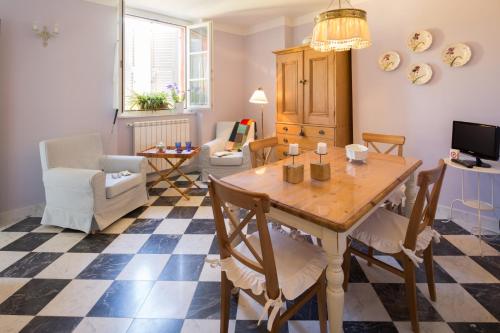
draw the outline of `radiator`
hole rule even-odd
[[[159,142],[163,142],[167,146],[174,146],[176,142],[182,142],[183,147],[186,141],[190,141],[190,136],[189,119],[176,119],[174,120],[165,120],[153,121],[135,122],[131,125],[133,128],[133,134],[134,154],[135,154],[151,147],[156,146]],[[165,170],[171,168],[164,159],[151,159],[151,162],[160,170]],[[148,172],[153,172],[154,170],[148,166]],[[187,160],[184,165],[189,164],[190,160]],[[170,160],[175,163],[175,159]]]

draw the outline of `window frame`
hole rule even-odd
[[[201,110],[212,109],[213,103],[213,25],[212,21],[206,21],[195,24],[190,25],[186,27],[186,66],[187,64],[186,73],[186,77],[187,107],[189,109],[197,110]],[[201,105],[190,105],[190,90],[191,64],[190,35],[191,37],[190,31],[201,27],[207,27],[207,60],[208,70],[207,85],[208,89],[207,104]]]

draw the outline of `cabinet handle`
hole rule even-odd
[[[288,152],[284,151],[283,150],[283,155],[286,156],[288,156]]]
[[[283,127],[284,132],[285,131],[288,131],[288,128],[287,127]]]
[[[304,81],[301,83],[305,84],[309,81],[305,80],[302,80]]]
[[[288,139],[286,137],[285,139],[284,137],[283,142],[288,143]]]
[[[321,135],[325,135],[325,131],[323,130],[319,130],[318,134],[319,133]]]
[[[304,80],[300,80],[299,83],[302,84],[304,83]]]
[[[305,135],[304,129],[301,127],[301,129],[299,135],[300,136],[304,137]]]

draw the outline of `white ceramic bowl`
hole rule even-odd
[[[365,161],[367,157],[368,153],[368,148],[365,146],[358,144],[350,144],[352,145],[348,145],[345,147],[346,153],[346,157],[351,161]]]

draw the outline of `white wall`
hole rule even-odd
[[[500,125],[500,96],[498,89],[500,47],[498,35],[500,31],[500,1],[478,0],[472,4],[465,0],[414,0],[408,1],[378,0],[365,2],[360,6],[367,11],[374,45],[367,49],[354,52],[353,61],[354,123],[355,140],[360,141],[360,134],[365,131],[401,134],[407,136],[406,154],[423,160],[425,168],[434,166],[439,158],[447,156],[451,141],[452,120],[459,120]],[[449,43],[464,42],[471,46],[473,57],[469,64],[461,68],[450,68],[441,62],[441,52]],[[434,71],[434,78],[426,86],[412,86],[406,77],[410,64],[419,62],[429,63]],[[432,47],[424,53],[414,54],[406,48],[406,39],[414,32],[422,29],[430,30],[434,38]],[[447,206],[460,192],[459,173],[449,167],[440,202]],[[399,70],[388,73],[382,72],[377,66],[378,56],[388,50],[395,50],[400,53],[402,60]],[[500,194],[500,177],[496,178],[495,191]],[[473,185],[475,178],[467,177],[468,185]],[[468,195],[473,195],[475,188],[469,188]],[[500,206],[500,196],[497,196],[496,206]]]
[[[76,0],[1,0],[0,5],[1,31],[0,36],[0,187],[0,212],[40,203],[44,201],[38,145],[39,141],[48,138],[88,132],[102,132],[107,151],[114,151],[115,139],[110,134],[113,116],[112,105],[112,82],[115,40],[115,12],[113,8]],[[34,20],[40,25],[59,23],[60,35],[50,41],[46,49],[31,30]]]

